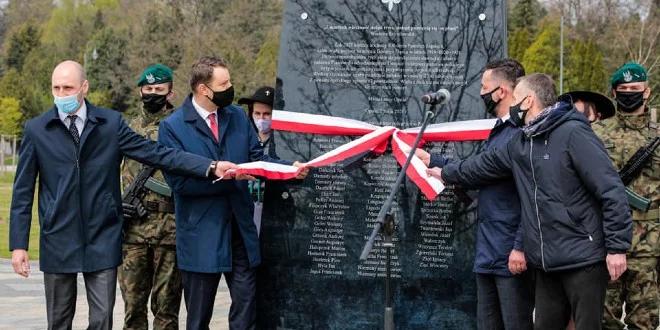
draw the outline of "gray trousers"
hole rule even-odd
[[[44,277],[48,326],[49,330],[71,329],[76,306],[77,290],[77,273],[44,273]],[[113,311],[116,293],[117,272],[115,268],[95,272],[83,273],[89,310],[89,329],[95,330],[100,329],[107,330],[112,329]]]

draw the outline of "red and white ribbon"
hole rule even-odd
[[[360,136],[359,138],[338,147],[304,164],[309,167],[323,167],[362,154],[368,151],[379,154],[384,153],[390,140],[392,144],[393,155],[400,165],[404,164],[411,150],[415,135],[419,132],[420,128],[412,128],[403,130],[389,126],[382,127],[355,120],[338,117],[275,110],[272,116],[272,129],[297,133],[329,135]],[[485,140],[495,124],[496,119],[485,119],[444,123],[429,125],[422,138],[428,142]],[[272,180],[283,180],[295,178],[301,170],[297,167],[265,162],[253,162],[239,165],[235,173],[259,176]],[[441,181],[426,174],[427,167],[419,157],[413,156],[410,166],[406,172],[407,176],[418,186],[427,199],[434,200],[445,188]]]

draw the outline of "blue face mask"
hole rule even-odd
[[[70,114],[76,112],[80,106],[80,103],[78,99],[79,92],[75,94],[63,97],[54,96],[54,102],[57,108],[61,111],[66,114]]]

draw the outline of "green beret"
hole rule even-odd
[[[137,85],[140,87],[146,85],[159,84],[163,83],[172,82],[172,70],[168,67],[162,64],[153,64],[146,68],[141,75],[138,81]]]
[[[619,85],[619,84],[635,82],[643,82],[648,80],[646,69],[641,65],[637,63],[633,62],[628,62],[615,71],[611,78],[610,83],[613,88]]]

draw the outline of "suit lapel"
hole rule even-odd
[[[193,126],[193,129],[197,131],[200,136],[200,138],[209,151],[209,155],[213,155],[213,158],[217,158],[217,146],[211,131],[205,121],[197,112],[194,107],[192,103],[192,95],[186,99],[183,105],[184,113],[184,121]]]
[[[214,142],[214,138],[210,129],[205,121],[205,120],[200,117],[194,121],[194,125],[200,134],[204,135],[205,139],[209,139]]]
[[[66,153],[70,158],[73,162],[76,159],[75,146],[73,139],[68,129],[59,117],[58,110],[54,106],[50,111],[52,112],[52,116],[46,123],[44,129],[48,134],[52,134],[49,136],[49,140],[57,144],[62,147],[67,148],[71,151]]]
[[[105,118],[101,116],[97,108],[85,100],[87,109],[87,120],[83,129],[82,134],[80,137],[80,150],[83,150],[85,143],[94,131],[97,126],[106,122]],[[50,120],[46,124],[46,130],[52,127],[56,127],[53,125],[59,125],[63,128],[66,133],[67,137],[71,137],[67,127],[60,119],[56,108],[52,108],[53,115]],[[70,138],[71,144],[73,144],[73,140],[74,139]]]
[[[220,122],[219,133],[219,145],[222,145],[223,143],[224,138],[228,130],[228,127],[231,120],[231,113],[223,109],[218,111],[219,115]]]
[[[94,106],[88,103],[87,104],[87,121],[83,129],[82,134],[80,138],[80,150],[83,150],[86,141],[95,129],[98,124],[102,121],[104,121],[103,119],[97,116],[98,114]]]

